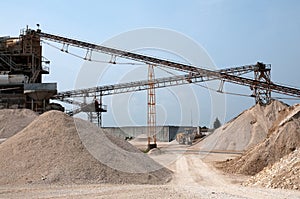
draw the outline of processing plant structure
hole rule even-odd
[[[50,98],[57,94],[57,83],[42,83],[42,75],[49,74],[49,68],[45,65],[51,63],[42,56],[42,48],[39,36],[26,28],[26,30],[22,30],[19,37],[0,37],[0,108],[25,108],[33,110],[39,113],[42,113],[48,110],[53,109],[63,110],[63,107],[57,104],[50,103]]]
[[[88,119],[92,122],[96,122],[98,126],[102,126],[102,112],[107,112],[107,107],[102,104],[102,97],[109,95],[146,90],[148,91],[147,113],[148,137],[148,146],[152,146],[149,142],[154,141],[153,147],[156,147],[156,114],[155,89],[186,84],[192,84],[215,80],[219,80],[220,84],[218,92],[224,93],[223,88],[225,82],[241,85],[250,88],[253,92],[248,96],[254,98],[256,103],[264,105],[270,103],[272,99],[271,92],[292,96],[298,98],[300,97],[300,90],[296,88],[276,84],[271,81],[271,65],[258,62],[255,64],[223,69],[215,71],[202,68],[196,66],[179,63],[126,51],[94,44],[42,32],[39,28],[36,30],[28,29],[21,30],[19,37],[0,37],[0,108],[26,108],[41,113],[50,110],[59,110],[64,111],[64,107],[59,104],[49,102],[51,99],[74,105],[75,109],[65,112],[71,116],[81,112],[88,112]],[[148,66],[148,80],[109,85],[67,91],[61,92],[57,92],[57,83],[42,83],[42,75],[49,74],[48,60],[42,56],[42,43],[46,40],[62,45],[60,50],[65,53],[69,53],[69,46],[80,48],[86,50],[86,56],[81,58],[88,61],[92,61],[91,57],[93,52],[103,53],[111,56],[111,64],[116,64],[116,58],[122,58],[131,60],[142,63]],[[166,77],[155,78],[154,73],[154,67],[158,67],[180,71],[183,75],[177,75]],[[254,71],[254,78],[243,77],[243,75]],[[90,97],[94,98],[93,103],[88,103],[84,100]],[[85,99],[80,101],[75,99]]]

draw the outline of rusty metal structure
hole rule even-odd
[[[148,95],[147,94],[148,98],[147,113],[147,118],[148,130],[147,134],[148,138],[148,145],[149,149],[155,148],[157,147],[156,140],[156,105],[155,88],[155,84],[154,82],[155,78],[154,67],[153,65],[149,65],[148,68],[148,80],[149,88],[147,89]],[[153,139],[153,143],[151,143],[151,139]]]

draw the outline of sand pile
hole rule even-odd
[[[38,117],[33,122],[20,132],[0,145],[0,184],[19,184],[32,183],[36,184],[43,183],[50,184],[54,183],[59,184],[70,184],[75,183],[79,184],[94,183],[128,183],[139,184],[143,183],[154,184],[160,184],[165,183],[171,179],[171,171],[167,170],[124,140],[108,135],[92,124],[86,121],[80,119],[76,119],[74,124],[74,119],[58,111],[49,111]]]
[[[256,175],[251,178],[248,182],[244,183],[244,185],[258,185],[263,186],[269,188],[280,188],[289,189],[300,190],[300,151],[299,149],[280,159],[280,161],[276,162],[274,165],[266,167],[260,172]]]
[[[254,175],[261,171],[264,167],[273,165],[274,163],[290,153],[300,146],[300,105],[296,105],[285,109],[282,111],[277,121],[274,122],[274,126],[271,128],[267,138],[261,143],[256,146],[238,158],[227,162],[223,165],[225,170],[232,173],[239,173],[249,175]]]
[[[23,129],[29,124],[38,116],[37,113],[27,109],[3,109],[1,110],[0,111],[0,139],[3,139],[8,138],[14,135]]]
[[[215,130],[215,132],[209,136],[199,143],[201,150],[206,151],[216,150],[237,151],[243,151],[248,149],[263,141],[266,137],[269,129],[272,125],[274,121],[278,119],[279,112],[289,106],[278,101],[272,101],[268,106],[262,106],[258,104],[247,110],[243,112],[238,116],[232,120]]]

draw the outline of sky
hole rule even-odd
[[[271,72],[273,82],[300,87],[299,69],[300,57],[300,1],[294,0],[241,0],[190,0],[184,1],[180,0],[148,1],[144,0],[108,1],[101,0],[95,1],[74,1],[65,0],[39,1],[35,0],[19,1],[1,1],[0,36],[18,36],[21,29],[27,25],[35,30],[38,23],[43,32],[59,35],[99,44],[111,44],[119,35],[123,35],[129,32],[151,28],[171,31],[184,36],[200,46],[216,68],[225,68],[250,64],[254,64],[259,61],[273,65]],[[173,89],[157,89],[156,94],[158,124],[171,125],[199,125],[211,126],[215,118],[219,117],[222,122],[228,121],[244,110],[254,105],[254,99],[232,95],[219,95],[199,86],[181,86]],[[104,97],[104,103],[108,105],[108,113],[103,114],[103,122],[104,126],[129,125],[145,125],[147,120],[147,92],[140,92],[123,95]],[[83,67],[89,64],[82,60],[64,53],[43,43],[43,55],[51,61],[50,68],[50,75],[44,77],[44,82],[58,82],[58,90],[63,91],[76,88],[79,74]],[[147,78],[147,66],[109,66],[105,74],[97,83],[99,85],[110,84]],[[140,53],[181,61],[187,61],[180,55],[172,53],[172,49],[159,49],[154,44],[149,51],[149,46],[143,46],[130,50]],[[249,88],[225,83],[226,91],[241,94],[252,94]],[[136,39],[131,40],[126,44],[142,40],[149,40],[145,36],[136,34]],[[174,48],[184,48],[180,41],[171,42]],[[299,103],[299,100],[283,100],[287,104]],[[188,56],[196,52],[187,47],[186,54]],[[74,54],[85,54],[81,50],[71,49]],[[157,69],[157,76],[167,75],[163,71]],[[219,84],[216,82],[210,86],[216,88]],[[208,63],[199,61],[201,65]],[[161,41],[157,37],[155,41]],[[252,73],[247,77],[253,77]],[[89,71],[93,72],[92,66]],[[206,86],[209,84],[200,84]]]

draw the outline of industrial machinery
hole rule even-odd
[[[49,74],[49,68],[44,65],[49,64],[49,61],[42,57],[42,48],[40,40],[40,36],[33,31],[26,29],[27,30],[22,30],[19,37],[0,37],[0,108],[28,108],[40,113],[53,108],[63,110],[63,107],[58,104],[50,104],[50,98],[57,94],[57,87],[56,83],[42,83],[42,74]]]
[[[205,137],[205,133],[207,133],[209,129],[205,127],[205,128],[198,127],[197,129],[193,128],[189,128],[183,129],[185,130],[176,134],[176,140],[179,144],[188,145],[192,145],[195,140],[198,140],[204,137]]]
[[[220,80],[220,86],[218,92],[223,92],[223,86],[225,82],[228,82],[249,87],[254,92],[248,97],[254,97],[256,103],[267,104],[271,101],[271,92],[274,92],[300,98],[300,93],[299,89],[276,84],[271,81],[271,65],[258,62],[256,64],[224,69],[216,71],[205,69],[198,66],[189,65],[156,58],[127,51],[107,47],[51,34],[45,33],[39,29],[33,30],[27,28],[18,38],[10,38],[4,37],[0,38],[0,66],[2,77],[0,77],[0,105],[4,108],[16,103],[19,108],[28,108],[38,111],[45,111],[47,106],[50,104],[49,99],[53,99],[72,104],[79,107],[67,113],[73,115],[80,112],[87,112],[91,121],[95,119],[101,127],[101,113],[108,110],[102,103],[102,96],[145,90],[148,90],[148,124],[149,128],[148,137],[148,146],[151,146],[150,141],[153,140],[156,147],[156,140],[155,133],[156,129],[155,110],[155,89],[160,88],[185,84],[196,83],[213,80]],[[43,60],[41,53],[42,50],[40,42],[46,40],[62,44],[61,52],[69,53],[69,46],[81,48],[87,51],[86,55],[83,59],[91,61],[92,52],[94,51],[111,55],[114,65],[117,57],[128,59],[144,63],[148,66],[148,80],[103,86],[67,91],[56,93],[56,84],[45,84],[41,82],[41,75],[49,73],[43,65],[50,62]],[[187,74],[168,77],[158,78],[154,78],[154,68],[156,67],[177,70]],[[97,104],[92,105],[83,100],[83,102],[77,102],[74,98],[85,98],[94,97],[101,99]],[[242,75],[250,72],[254,72],[254,79],[243,77]]]
[[[187,129],[183,132],[181,132],[176,135],[176,140],[179,144],[192,145],[194,139],[196,135],[196,132],[192,129]]]

